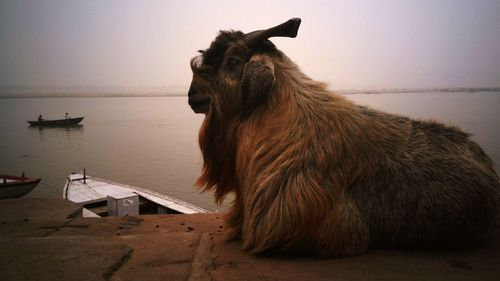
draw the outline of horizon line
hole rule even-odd
[[[0,99],[17,98],[57,98],[90,97],[187,97],[187,93],[171,92],[146,93],[137,91],[129,92],[94,92],[84,93],[80,92],[61,92],[57,93],[37,92],[20,92],[0,93]],[[339,94],[376,94],[399,93],[466,93],[489,92],[500,92],[500,87],[438,87],[434,88],[392,88],[370,89],[354,89],[356,88],[331,90],[333,92]]]

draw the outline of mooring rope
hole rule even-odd
[[[62,189],[48,184],[41,182],[38,184],[43,185],[52,189],[59,192],[59,191],[63,190]]]

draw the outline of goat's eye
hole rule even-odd
[[[228,65],[231,66],[235,66],[239,64],[240,62],[241,61],[235,58],[230,58],[228,61]]]
[[[205,77],[203,78],[208,78],[212,76],[212,73],[209,71],[204,70],[206,71],[201,71],[199,72],[200,76]]]
[[[201,76],[205,78],[209,78],[209,77],[213,76],[213,69],[211,67],[204,65],[203,65],[199,67],[197,73]]]

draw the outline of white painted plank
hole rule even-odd
[[[83,175],[78,173],[69,175],[68,180],[71,181],[67,185],[67,199],[77,203],[82,203],[105,200],[108,195],[114,197],[120,197],[126,194],[135,193],[145,198],[158,204],[185,214],[200,213],[208,213],[208,211],[204,209],[181,200],[156,192],[143,188],[116,183],[109,181],[87,176],[84,184],[83,179]]]

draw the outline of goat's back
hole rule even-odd
[[[383,127],[384,142],[377,144],[369,158],[363,159],[365,171],[349,185],[346,190],[363,214],[369,228],[372,246],[439,247],[458,244],[473,240],[492,223],[497,213],[500,189],[498,179],[490,159],[477,144],[470,139],[468,134],[457,128],[430,121],[422,121],[380,112],[364,107],[359,107],[359,118],[370,120],[374,127]]]

